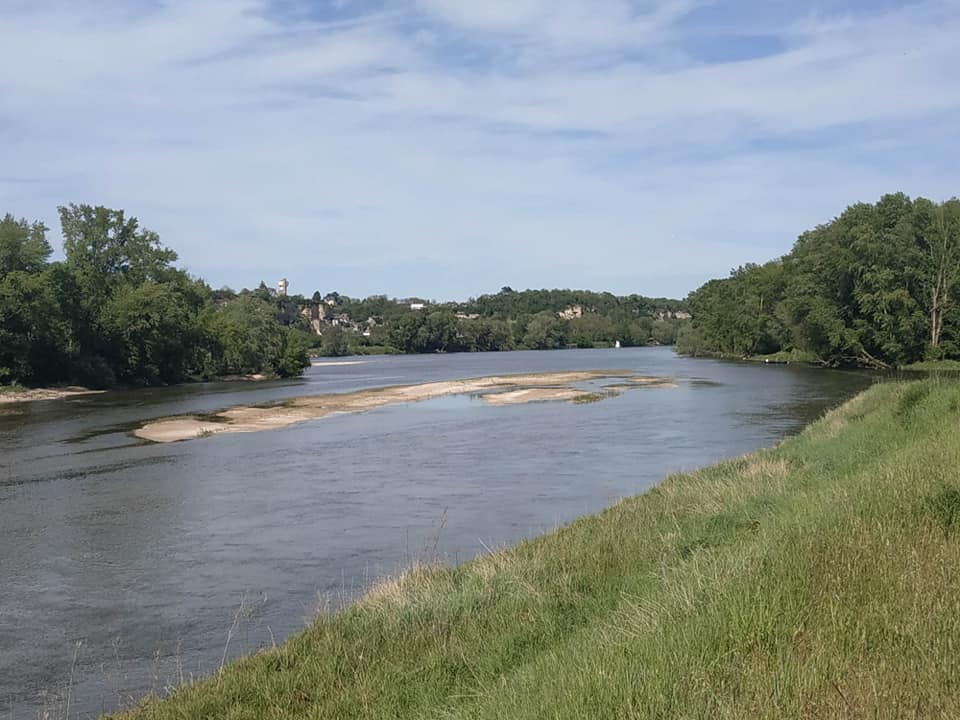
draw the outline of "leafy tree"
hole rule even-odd
[[[462,336],[465,349],[476,352],[501,351],[514,349],[515,345],[510,326],[506,321],[490,318],[479,318],[471,320],[464,320],[459,323],[460,332]]]
[[[17,220],[10,214],[6,214],[0,222],[0,279],[9,273],[16,272],[37,273],[43,270],[51,254],[52,250],[46,238],[47,228],[40,222],[28,223],[25,219]]]
[[[929,320],[930,340],[930,353],[934,356],[940,355],[940,347],[946,319],[955,307],[955,291],[960,279],[960,200],[952,199],[939,207],[921,198],[915,203],[916,215],[917,242],[921,260],[921,285]]]
[[[332,326],[325,330],[322,337],[320,354],[324,356],[331,357],[341,357],[350,355],[350,348],[348,339],[346,334],[340,326]]]
[[[696,332],[683,337],[683,346],[723,354],[753,354],[796,349],[817,356],[825,364],[882,367],[909,363],[927,356],[938,357],[957,353],[958,326],[954,302],[960,280],[960,201],[953,199],[941,204],[899,193],[884,196],[875,204],[859,203],[849,207],[835,219],[801,235],[790,253],[780,261],[737,269],[727,279],[710,281],[689,296]]]
[[[140,384],[172,383],[183,380],[198,364],[198,352],[203,339],[203,332],[198,321],[196,303],[174,283],[147,282],[141,285],[123,287],[106,303],[101,315],[100,326],[109,341],[109,355],[118,380],[125,383]]]
[[[67,267],[76,275],[86,303],[93,309],[98,309],[107,301],[114,290],[123,285],[134,286],[150,281],[159,282],[167,278],[177,257],[176,253],[160,244],[159,236],[154,232],[140,228],[137,218],[125,216],[124,210],[114,210],[100,206],[70,204],[59,208]]]
[[[567,328],[564,322],[551,312],[542,312],[533,316],[527,325],[522,344],[529,349],[556,349],[565,346],[567,342]]]
[[[279,363],[275,366],[275,371],[279,376],[284,378],[300,376],[305,368],[310,366],[310,359],[306,343],[300,334],[292,331],[287,331],[284,336],[283,351]]]
[[[0,382],[7,383],[12,382],[31,383],[57,381],[65,376],[67,356],[63,353],[70,345],[70,327],[60,316],[58,301],[53,285],[46,273],[16,271],[5,274],[0,280]]]

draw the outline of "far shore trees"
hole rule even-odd
[[[59,208],[66,260],[50,263],[51,250],[44,225],[6,215],[0,223],[0,383],[46,384],[70,382],[99,387],[163,384],[233,373],[268,373],[283,376],[299,374],[309,363],[306,346],[296,331],[280,323],[275,299],[220,293],[216,304],[210,287],[174,265],[178,255],[161,244],[159,236],[120,210],[73,204]]]
[[[746,265],[733,271],[727,279],[709,281],[689,296],[694,324],[681,334],[679,346],[683,352],[745,356],[788,352],[812,357],[827,365],[853,365],[881,368],[911,364],[919,361],[960,357],[960,316],[955,300],[960,282],[960,200],[952,199],[939,203],[898,193],[884,196],[875,204],[860,203],[849,207],[835,219],[801,235],[788,255],[762,265]]]

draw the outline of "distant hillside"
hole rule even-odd
[[[435,302],[419,298],[391,299],[384,295],[356,299],[337,293],[315,294],[309,300],[301,296],[290,297],[285,302],[296,304],[301,310],[288,315],[309,318],[309,330],[321,338],[319,352],[330,355],[371,352],[398,352],[405,353],[495,351],[526,349],[586,348],[611,346],[619,342],[622,346],[669,345],[675,343],[678,327],[690,317],[686,301],[635,295],[624,296],[580,290],[533,290],[517,291],[505,286],[499,293],[485,295],[462,302]]]

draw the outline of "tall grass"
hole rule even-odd
[[[960,383],[933,379],[911,385],[878,385],[778,447],[690,474],[669,477],[657,488],[551,534],[454,568],[416,567],[379,585],[357,603],[316,623],[282,645],[227,666],[219,676],[182,689],[166,700],[149,700],[123,718],[207,718],[960,718],[960,499]]]

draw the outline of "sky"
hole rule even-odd
[[[214,286],[246,287],[287,277],[294,293],[330,292],[463,299],[509,286],[574,288],[678,297],[744,263],[764,261],[787,253],[798,234],[839,214],[847,205],[899,191],[941,200],[960,193],[960,0],[734,0],[0,0],[0,212],[45,221],[59,247],[58,206],[73,202],[124,208],[181,255],[179,263]]]

